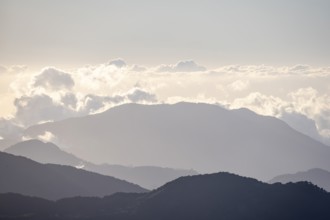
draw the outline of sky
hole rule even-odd
[[[330,1],[324,0],[250,0],[217,0],[194,1],[178,0],[157,1],[101,0],[88,1],[84,0],[0,0],[0,136],[3,140],[11,136],[21,127],[27,127],[37,123],[96,113],[121,103],[136,102],[147,104],[172,103],[183,101],[214,103],[229,108],[247,107],[260,114],[275,116],[284,120],[297,129],[330,145]]]

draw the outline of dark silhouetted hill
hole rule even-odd
[[[199,219],[216,220],[220,219],[235,220],[247,219],[256,220],[290,220],[294,219],[305,220],[328,220],[330,216],[330,194],[314,185],[306,182],[283,184],[269,184],[260,182],[254,179],[242,177],[227,173],[217,173],[179,178],[149,193],[119,193],[101,198],[87,198],[77,197],[64,199],[50,203],[36,198],[28,198],[10,194],[0,195],[0,202],[6,203],[6,210],[0,208],[0,216],[12,217],[12,219],[25,219],[19,217],[28,215],[34,219],[44,218],[49,219],[92,219],[97,220],[106,219],[129,220],[184,220]],[[45,210],[49,210],[47,214],[41,210],[35,210],[36,204],[44,203]],[[17,215],[14,207],[18,207]],[[30,200],[35,199],[35,203]]]
[[[198,173],[193,170],[188,170],[147,166],[131,167],[118,165],[102,164],[98,165],[83,160],[75,156],[60,149],[59,147],[52,143],[47,143],[37,140],[28,140],[16,144],[6,149],[5,152],[16,155],[26,157],[41,163],[48,163],[66,165],[77,167],[81,167],[82,169],[114,177],[125,180],[129,182],[135,183],[147,189],[154,189],[181,176],[195,175]]]
[[[77,196],[103,196],[112,194],[118,192],[145,192],[146,190],[137,185],[108,176],[98,174],[68,166],[49,164],[41,164],[26,158],[5,153],[0,152],[0,192],[3,193],[10,192],[40,197],[50,199],[56,199]]]
[[[32,126],[25,131],[24,135],[34,138],[47,132],[51,133],[76,156],[95,163],[132,164],[136,166],[151,165],[163,167],[169,166],[195,170],[200,173],[208,173],[220,170],[236,173],[246,176],[251,176],[265,181],[275,176],[285,173],[291,173],[316,167],[330,170],[330,148],[319,142],[298,132],[279,119],[258,115],[246,109],[228,110],[216,105],[186,103],[151,105],[127,104],[112,108],[102,113],[79,118],[73,118],[61,121]]]
[[[307,181],[312,183],[324,189],[329,192],[330,192],[330,172],[322,169],[316,168],[306,171],[302,172],[298,172],[294,174],[286,174],[278,176],[269,181],[271,183],[279,182],[283,183],[294,182]]]

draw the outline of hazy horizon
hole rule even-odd
[[[215,103],[231,109],[245,107],[263,115],[270,115],[282,119],[298,130],[329,145],[330,141],[330,46],[329,12],[330,2],[325,0],[311,1],[227,1],[152,1],[148,0],[136,1],[111,1],[99,0],[95,1],[5,0],[0,2],[0,27],[2,31],[0,38],[0,94],[1,98],[0,121],[0,138],[7,139],[14,136],[21,129],[39,123],[100,112],[113,106],[129,102],[149,104],[166,103],[173,103],[182,101]]]

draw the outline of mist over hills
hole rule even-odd
[[[41,164],[26,158],[20,156],[16,156],[6,153],[0,152],[0,175],[1,179],[0,184],[0,193],[12,192],[54,200],[67,197],[80,196],[101,196],[110,195],[117,192],[145,192],[148,191],[139,186],[131,183],[108,176],[98,174],[68,166],[49,164]]]
[[[137,184],[148,189],[154,189],[181,176],[195,175],[198,173],[193,170],[189,170],[166,168],[151,166],[129,167],[128,166],[104,164],[94,164],[83,160],[75,156],[60,149],[59,147],[52,143],[45,143],[39,140],[28,140],[16,144],[6,149],[5,152],[12,154],[29,158],[40,163],[46,163],[67,165],[102,174],[115,177],[121,179]]]
[[[330,172],[322,169],[316,168],[305,171],[299,172],[292,174],[285,174],[275,177],[269,181],[269,183],[273,183],[278,182],[284,183],[293,182],[308,181],[324,189],[329,192],[330,192]]]
[[[55,202],[13,194],[0,194],[0,202],[4,204],[0,209],[0,216],[4,218],[19,219],[92,219],[96,220],[107,219],[134,220],[169,219],[177,220],[188,219],[226,219],[230,220],[247,219],[289,220],[296,219],[305,220],[310,219],[321,220],[330,219],[330,210],[328,206],[330,202],[330,194],[323,190],[307,182],[283,184],[278,183],[274,184],[263,183],[251,178],[242,177],[228,173],[215,173],[217,174],[199,175],[179,178],[153,191],[145,193],[119,193],[101,198],[89,198],[79,197],[62,199]],[[35,207],[43,207],[41,210]]]
[[[268,180],[273,177],[285,173],[289,173],[318,167],[330,170],[330,148],[323,144],[294,130],[282,121],[272,117],[258,115],[246,109],[228,110],[216,105],[185,103],[179,103],[172,105],[163,104],[152,105],[127,104],[112,108],[102,113],[79,118],[73,118],[61,121],[32,126],[25,131],[24,135],[34,138],[47,132],[51,132],[63,145],[80,158],[96,163],[131,164],[135,166],[152,165],[165,167],[169,166],[187,169],[193,169],[203,173],[215,172],[219,170],[228,171],[239,174],[253,177],[263,180]]]

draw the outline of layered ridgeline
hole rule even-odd
[[[271,183],[279,182],[283,183],[294,182],[307,181],[312,183],[324,189],[329,192],[330,192],[330,172],[322,169],[316,168],[305,171],[299,172],[292,174],[286,174],[275,177],[268,182]]]
[[[199,219],[216,220],[220,219],[237,220],[243,219],[268,220],[290,220],[294,219],[305,220],[326,220],[330,219],[330,194],[315,186],[306,182],[283,184],[268,184],[260,182],[254,179],[242,177],[227,173],[211,174],[186,177],[182,177],[148,193],[120,193],[102,198],[84,198],[80,197],[65,199],[53,202],[36,198],[26,197],[15,194],[0,194],[0,214],[3,218],[18,219],[90,219],[97,220],[101,219],[142,220],[184,220]]]
[[[20,156],[16,156],[6,153],[0,152],[0,193],[12,192],[27,195],[35,196],[53,200],[67,197],[80,196],[101,196],[110,195],[117,192],[146,192],[147,190],[135,184],[134,184],[108,176],[98,174],[68,166],[48,164],[41,164],[29,159]]]
[[[163,104],[159,105],[148,105],[128,104],[112,108],[102,113],[79,118],[74,118],[57,122],[52,122],[34,126],[26,130],[24,135],[35,138],[49,131],[66,147],[77,156],[96,163],[105,162],[113,164],[153,165],[164,167],[173,167],[198,170],[196,172],[215,172],[219,170],[228,171],[264,180],[268,180],[275,176],[285,173],[292,173],[317,167],[330,170],[330,147],[323,144],[294,130],[282,121],[272,117],[260,116],[246,109],[228,110],[216,105],[184,103],[180,103],[172,105]]]
[[[118,165],[102,164],[98,165],[83,160],[75,156],[60,149],[59,147],[52,143],[47,143],[37,140],[27,140],[29,141],[24,141],[5,149],[5,152],[12,154],[26,157],[41,163],[47,163],[67,165],[102,174],[115,177],[121,179],[137,184],[148,189],[155,189],[168,182],[182,176],[195,175],[198,173],[193,170],[189,170],[166,168],[151,166],[130,167]]]

